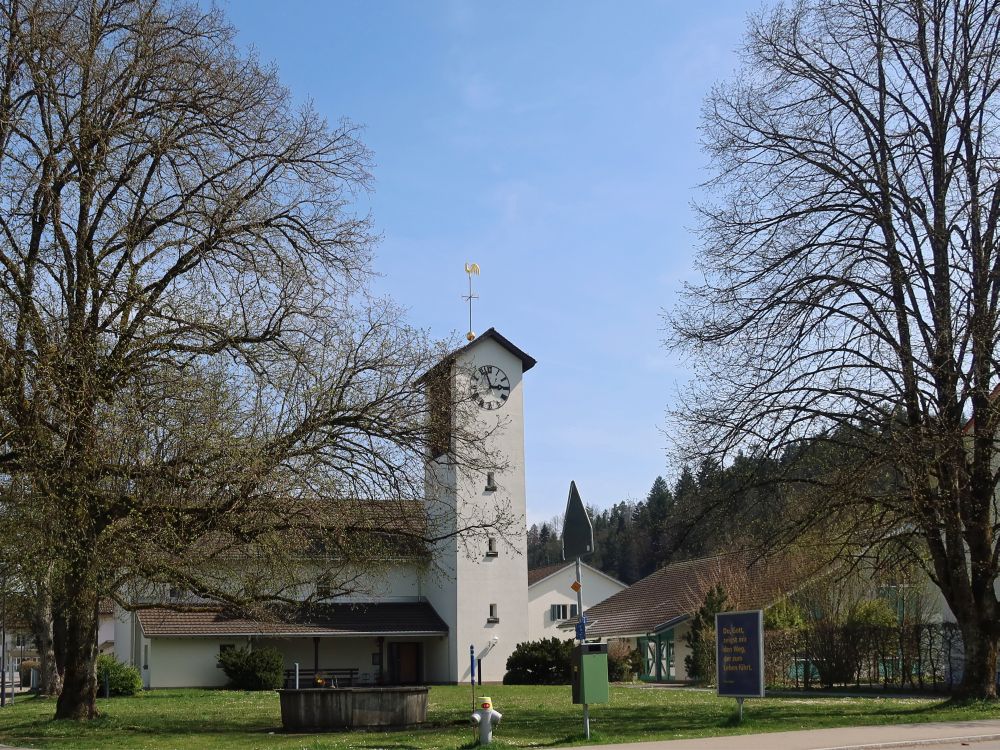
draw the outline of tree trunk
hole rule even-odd
[[[90,589],[76,589],[69,587],[65,625],[65,660],[62,689],[57,704],[55,718],[81,720],[96,718],[98,714],[96,706],[97,683],[96,666],[98,627],[98,603],[96,594]]]
[[[38,687],[40,695],[57,696],[61,693],[62,683],[61,676],[57,668],[54,647],[54,640],[52,636],[50,618],[47,629],[40,631],[40,635],[35,636],[39,654],[39,683]]]
[[[964,664],[962,680],[956,692],[961,698],[996,699],[997,693],[998,638],[994,627],[981,621],[977,618],[970,618],[970,622],[958,622],[963,636],[964,656]]]
[[[58,696],[61,691],[61,678],[56,661],[52,601],[51,592],[47,586],[41,586],[37,592],[31,614],[31,624],[32,634],[36,643],[39,655],[39,691],[41,695]]]

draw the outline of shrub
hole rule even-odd
[[[277,649],[266,647],[251,650],[236,648],[221,652],[219,659],[220,665],[230,681],[230,688],[245,690],[272,690],[280,687],[283,679],[283,657]]]
[[[836,684],[845,684],[854,682],[860,665],[861,653],[861,642],[859,628],[852,626],[839,625],[829,621],[818,621],[811,624],[806,633],[806,641],[808,652],[812,658],[812,662],[818,672],[820,683],[829,689]]]
[[[553,637],[536,641],[519,643],[508,659],[506,665],[507,672],[503,679],[503,684],[547,684],[552,685],[569,684],[571,676],[571,664],[573,641]]]
[[[786,597],[781,599],[765,610],[764,617],[764,627],[768,630],[801,631],[806,627],[806,620],[800,607]]]
[[[26,687],[30,685],[30,675],[31,669],[39,669],[40,666],[39,661],[32,659],[25,659],[20,662],[19,668],[20,682],[21,686]]]
[[[633,648],[629,641],[622,639],[613,639],[608,642],[608,662],[609,680],[614,682],[631,681],[633,674],[641,672],[641,661],[639,652]]]
[[[850,627],[896,628],[900,623],[897,615],[887,601],[883,599],[873,599],[857,602],[849,611],[846,624]]]
[[[141,675],[136,667],[117,661],[112,655],[100,654],[97,659],[98,694],[103,696],[104,692],[105,679],[107,682],[110,696],[129,696],[137,694],[143,687]]]

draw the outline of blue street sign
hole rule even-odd
[[[475,674],[476,670],[474,645],[470,645],[469,654],[470,652],[470,665],[471,675],[473,682],[475,679]]]
[[[581,615],[579,620],[575,627],[575,632],[577,640],[585,640],[586,636],[586,629],[587,619],[585,614]]]

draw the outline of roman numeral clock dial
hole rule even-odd
[[[483,365],[473,372],[471,379],[471,394],[474,401],[482,408],[488,410],[500,409],[510,396],[510,384],[507,375],[498,367],[494,365]]]

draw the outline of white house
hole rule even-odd
[[[576,579],[575,562],[562,562],[528,571],[528,639],[532,641],[545,638],[573,639],[574,631],[561,625],[577,618],[577,595],[571,586]],[[585,563],[581,563],[582,573],[582,597],[585,610],[627,588],[627,585]]]
[[[529,640],[528,574],[526,565],[523,376],[537,362],[492,328],[448,356],[424,377],[473,396],[471,419],[488,435],[483,450],[503,457],[503,470],[486,475],[448,460],[448,448],[427,462],[429,499],[450,509],[447,522],[453,532],[461,521],[483,516],[483,507],[505,507],[520,533],[474,539],[446,538],[430,551],[433,560],[400,557],[389,570],[371,577],[366,596],[354,596],[311,610],[305,620],[299,617],[247,619],[213,606],[177,608],[156,607],[118,613],[113,646],[118,659],[139,666],[146,687],[217,686],[227,681],[217,662],[220,651],[249,644],[274,646],[283,653],[286,670],[298,664],[301,672],[337,679],[400,684],[421,682],[454,683],[470,679],[470,646],[482,681],[501,681],[507,660],[517,643]]]

